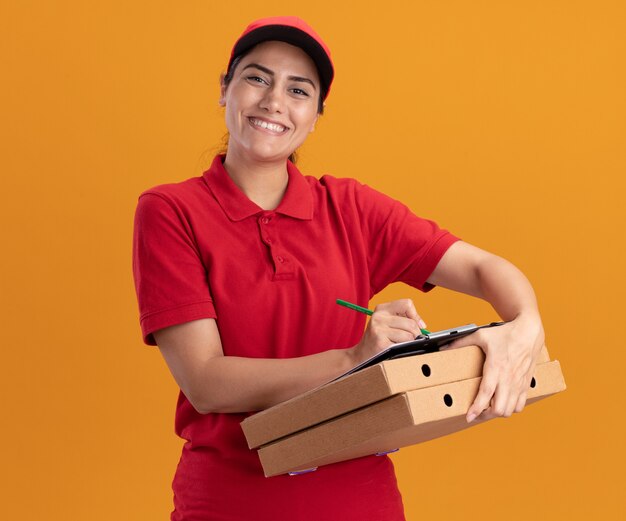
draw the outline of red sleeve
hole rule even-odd
[[[140,196],[135,215],[133,241],[133,272],[140,313],[140,321],[144,342],[149,345],[156,345],[152,332],[166,327],[203,318],[217,318],[208,284],[207,273],[200,256],[191,229],[182,212],[175,204],[159,193],[146,192]]]
[[[434,286],[426,282],[449,247],[459,239],[446,230],[442,229],[434,222],[417,216],[405,205],[365,185],[357,184],[356,195],[361,220],[367,241],[371,291],[372,296],[394,282],[404,282],[423,291],[430,291]]]

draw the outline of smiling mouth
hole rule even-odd
[[[255,127],[269,131],[277,134],[281,134],[287,131],[287,127],[278,124],[272,123],[267,122],[253,117],[249,117],[248,119],[253,127]]]

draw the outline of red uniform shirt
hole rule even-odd
[[[338,297],[366,307],[371,297],[392,282],[401,281],[426,291],[431,288],[426,281],[449,246],[458,239],[432,222],[415,216],[406,206],[352,179],[304,176],[288,161],[289,184],[280,205],[273,211],[262,210],[235,185],[222,164],[223,156],[216,156],[209,170],[200,177],[149,189],[140,196],[135,217],[133,265],[144,342],[154,346],[153,331],[200,318],[216,318],[225,355],[259,358],[292,358],[355,345],[362,337],[366,316],[335,304]],[[373,456],[322,467],[316,472],[298,476],[264,477],[256,452],[248,449],[239,424],[247,414],[198,414],[181,391],[177,405],[175,431],[186,442],[173,484],[176,510],[171,519],[247,519],[262,520],[403,519],[402,504],[389,458]]]

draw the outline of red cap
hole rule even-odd
[[[334,75],[334,70],[329,49],[316,32],[303,20],[294,16],[285,16],[283,17],[272,17],[260,19],[253,22],[246,28],[233,47],[228,65],[228,72],[234,59],[259,43],[272,40],[282,41],[299,47],[307,53],[316,65],[324,93],[323,100],[328,96]]]

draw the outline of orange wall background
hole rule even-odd
[[[537,290],[552,358],[561,360],[568,390],[507,419],[496,420],[461,433],[400,451],[394,457],[409,520],[616,519],[625,514],[624,382],[625,348],[623,325],[626,138],[626,4],[621,1],[415,1],[294,3],[275,0],[230,3],[193,0],[182,2],[3,1],[0,10],[2,223],[1,291],[2,349],[1,510],[5,519],[155,520],[168,518],[172,503],[170,485],[183,443],[172,432],[177,389],[157,349],[142,345],[131,271],[132,220],[138,193],[151,186],[199,175],[210,160],[226,128],[218,101],[218,75],[224,70],[232,43],[250,20],[266,15],[297,14],[311,23],[331,47],[338,74],[321,123],[301,151],[300,169],[309,174],[355,177],[399,199],[474,244],[510,259],[526,273]],[[497,318],[487,304],[441,289],[425,295],[407,286],[392,286],[371,303],[411,296],[432,330]]]

